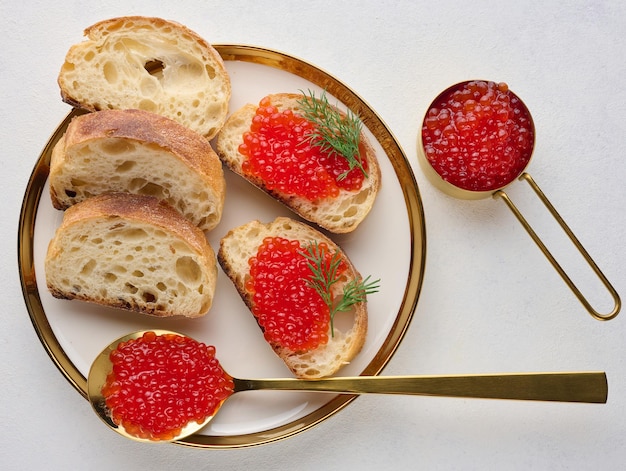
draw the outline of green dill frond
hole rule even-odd
[[[311,271],[311,275],[307,281],[307,285],[316,291],[330,310],[330,319],[331,335],[334,335],[334,317],[337,312],[344,312],[349,310],[351,306],[357,303],[366,301],[367,295],[377,292],[380,287],[380,279],[370,282],[370,276],[362,280],[358,279],[352,280],[344,286],[342,295],[336,303],[332,291],[332,286],[339,281],[338,269],[342,259],[340,252],[334,252],[330,260],[326,261],[325,253],[316,241],[308,244],[305,250],[300,252],[308,261],[308,266]]]
[[[339,179],[345,178],[349,172],[355,168],[359,168],[367,179],[368,175],[362,164],[362,159],[360,155],[359,146],[362,127],[362,121],[349,109],[345,116],[329,103],[324,90],[318,99],[313,91],[309,91],[309,95],[303,93],[303,97],[298,102],[303,117],[314,124],[316,129],[307,136],[307,141],[310,145],[319,147],[326,153],[339,155],[348,161],[349,170],[340,175]]]

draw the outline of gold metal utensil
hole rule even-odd
[[[617,316],[621,308],[621,301],[619,295],[586,250],[531,176],[525,171],[530,162],[534,148],[535,129],[531,114],[520,98],[509,90],[510,97],[516,97],[529,118],[532,129],[533,145],[527,163],[518,175],[513,175],[510,180],[500,187],[492,190],[482,191],[468,190],[455,185],[441,177],[433,167],[427,157],[422,138],[422,128],[418,133],[418,161],[428,180],[437,188],[452,197],[468,200],[476,200],[489,197],[500,198],[504,201],[527,232],[588,312],[597,320],[610,320]],[[602,314],[596,310],[584,296],[536,233],[503,189],[516,179],[524,180],[528,183],[571,241],[587,263],[609,292],[614,302],[614,307],[610,312]],[[451,91],[456,90],[473,81],[464,81],[449,87],[438,95],[428,108],[424,121],[428,116],[428,112],[440,99]]]
[[[378,376],[337,377],[315,380],[303,380],[291,378],[281,379],[243,379],[233,378],[235,392],[258,390],[281,390],[351,394],[392,394],[494,399],[505,399],[535,401],[549,401],[583,403],[606,403],[608,391],[607,379],[605,372],[582,372],[524,373],[452,375]],[[101,390],[112,367],[109,356],[119,343],[140,337],[146,332],[140,331],[123,337],[113,342],[99,354],[92,364],[88,377],[88,394],[89,400],[98,416],[111,428],[122,435],[137,441],[149,442],[152,440],[139,438],[127,432],[123,427],[113,423],[107,410]],[[202,423],[190,422],[171,442],[193,434],[205,426],[214,416],[210,416]],[[153,330],[157,335],[176,332]]]

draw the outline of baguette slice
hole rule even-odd
[[[244,287],[250,276],[250,268],[248,262],[251,257],[256,256],[259,248],[265,238],[277,236],[291,240],[298,240],[303,248],[311,242],[326,243],[332,252],[341,251],[339,247],[323,234],[306,224],[284,217],[278,217],[273,222],[265,224],[255,220],[231,230],[221,241],[217,256],[219,264],[230,279],[248,308],[252,311],[254,305],[253,296]],[[334,335],[331,335],[329,326],[328,342],[313,350],[305,351],[294,351],[277,344],[270,344],[274,351],[285,363],[295,376],[307,379],[313,379],[332,375],[342,367],[350,362],[360,351],[365,341],[368,321],[366,302],[353,304],[351,312],[342,313],[337,316],[353,316],[352,323],[342,331],[338,327],[336,318]],[[346,275],[334,287],[335,293],[341,293],[346,282],[361,277],[350,261],[345,257],[348,268]]]
[[[181,24],[159,18],[138,16],[127,16],[101,21],[85,29],[86,40],[71,47],[67,53],[58,77],[58,83],[63,101],[74,106],[88,110],[139,108],[167,116],[194,130],[209,139],[213,138],[226,120],[231,92],[230,79],[218,52],[197,34]]]
[[[238,149],[243,140],[244,133],[249,132],[251,122],[259,106],[248,104],[238,110],[230,116],[217,136],[216,149],[220,158],[231,170],[281,202],[303,218],[333,233],[347,233],[355,230],[371,210],[380,187],[380,169],[375,152],[363,133],[360,138],[362,145],[364,157],[367,161],[369,178],[364,179],[362,188],[358,191],[341,190],[338,197],[314,201],[295,195],[290,195],[269,189],[264,181],[260,178],[244,174],[242,164],[245,158]],[[271,104],[281,111],[290,109],[297,112],[299,108],[298,102],[304,95],[282,93],[269,96]]]
[[[180,316],[193,318],[205,315],[211,307],[217,279],[217,266],[215,254],[202,231],[168,205],[154,197],[121,193],[109,193],[90,198],[69,208],[49,245],[45,262],[45,271],[48,289],[55,298],[76,299],[161,317]]]
[[[92,196],[107,192],[125,192],[151,195],[164,200],[204,231],[212,230],[221,220],[225,194],[225,182],[221,162],[206,139],[175,121],[150,112],[139,110],[104,110],[75,117],[70,123],[65,134],[59,139],[52,152],[49,177],[51,198],[54,208],[63,210]]]

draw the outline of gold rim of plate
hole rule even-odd
[[[284,53],[249,45],[213,45],[225,61],[238,61],[254,63],[282,70],[305,79],[324,89],[361,117],[362,121],[379,142],[392,164],[402,190],[406,206],[411,234],[409,272],[403,299],[393,325],[382,346],[361,374],[366,375],[378,375],[391,359],[405,334],[413,317],[423,282],[426,250],[426,237],[423,207],[416,181],[406,156],[390,131],[381,119],[364,101],[345,85],[329,74],[302,60]],[[87,400],[87,381],[62,348],[49,323],[40,298],[34,268],[34,232],[36,216],[43,189],[48,177],[51,152],[55,144],[65,131],[71,119],[81,112],[73,109],[54,132],[38,158],[27,185],[21,208],[18,238],[18,263],[23,294],[30,317],[37,334],[51,360],[75,389]],[[304,417],[282,426],[260,432],[230,436],[212,436],[196,434],[174,443],[191,447],[210,448],[237,448],[263,444],[283,439],[308,429],[323,421],[353,401],[358,395],[340,395]]]

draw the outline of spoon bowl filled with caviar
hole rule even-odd
[[[534,180],[527,171],[535,146],[535,125],[528,109],[522,100],[510,90],[507,83],[481,80],[471,80],[458,83],[446,89],[435,98],[428,108],[418,133],[418,161],[426,177],[436,188],[453,197],[468,200],[476,200],[491,197],[502,199],[589,313],[598,320],[609,320],[617,316],[621,308],[621,301],[616,291]],[[504,190],[517,179],[527,182],[555,219],[587,263],[609,292],[614,302],[613,310],[601,314],[594,308],[564,270]]]
[[[179,333],[163,330],[150,330],[131,333],[112,342],[96,357],[89,371],[87,389],[90,402],[94,410],[107,426],[126,437],[140,442],[172,442],[196,433],[209,423],[229,397],[238,392],[256,390],[281,390],[344,394],[398,394],[471,398],[590,403],[606,403],[608,388],[605,372],[522,373],[453,375],[331,377],[317,380],[305,380],[292,378],[276,379],[238,379],[228,374],[217,359],[215,348]]]

